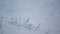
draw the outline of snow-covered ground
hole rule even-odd
[[[3,20],[2,20],[2,34],[60,34],[60,0],[0,0],[0,15],[2,15],[3,16]],[[15,22],[11,24],[11,23],[8,22],[9,21],[11,22],[10,20],[7,20],[8,17],[10,19],[12,16],[14,19],[13,21],[15,20],[16,17],[18,20],[17,21],[18,21],[18,23],[21,23],[21,25],[18,25],[18,26],[17,25],[14,25]],[[28,21],[27,19],[31,18],[29,22],[27,22],[27,23],[29,23],[29,24],[26,24],[26,20]],[[34,29],[29,29],[29,28],[36,27]],[[21,21],[19,21],[19,16],[21,18]],[[0,28],[0,31],[1,31],[1,28]],[[1,24],[1,21],[0,21]],[[31,24],[33,24],[31,25]],[[39,25],[40,24],[40,25]],[[38,25],[39,25],[39,26]]]

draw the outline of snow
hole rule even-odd
[[[0,34],[60,34],[60,0],[0,0],[0,15],[2,15],[3,16],[3,19],[1,23],[1,17],[0,17],[0,24],[2,26],[2,33],[0,32]],[[1,27],[0,27],[0,31],[1,31]],[[2,24],[1,24],[2,23]]]

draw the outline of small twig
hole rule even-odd
[[[40,23],[34,30],[35,31],[40,27]]]

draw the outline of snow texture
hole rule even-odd
[[[0,0],[0,34],[60,34],[60,0]],[[2,16],[2,17],[1,18],[1,16]]]

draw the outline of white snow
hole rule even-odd
[[[2,32],[3,32],[3,34],[60,34],[60,0],[0,0],[0,15],[2,15],[4,17],[3,19],[3,22],[2,22]],[[14,19],[13,19],[14,22],[12,23],[12,20],[10,21],[11,17],[13,17]],[[27,19],[31,18],[28,24],[26,24],[27,22],[26,21],[28,21]],[[35,28],[38,30],[34,31]],[[19,20],[19,17],[21,18],[21,20]],[[15,22],[15,20],[18,20]],[[10,23],[7,22],[10,21]],[[16,17],[17,19],[15,19]],[[38,26],[40,24],[40,26]],[[29,28],[31,28],[30,30]],[[16,24],[14,25],[14,24]],[[1,29],[0,30],[1,31]],[[6,18],[5,17],[6,17]],[[9,20],[8,19],[9,19]],[[7,20],[7,21],[6,20]],[[0,22],[1,23],[1,22]],[[18,22],[18,23],[17,23]],[[22,25],[22,26],[21,26]],[[38,26],[38,27],[37,26]],[[37,27],[37,28],[36,27]],[[50,32],[49,32],[50,31]]]

